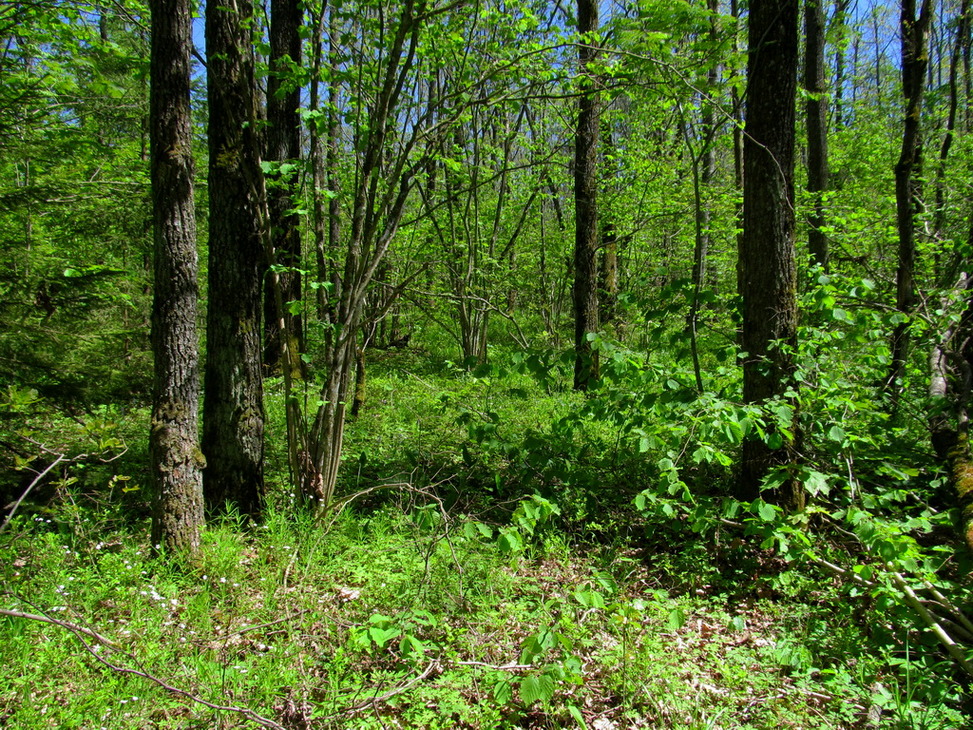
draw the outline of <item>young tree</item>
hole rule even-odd
[[[744,152],[744,212],[739,281],[742,300],[743,397],[746,403],[766,405],[778,399],[789,403],[792,415],[796,405],[784,392],[797,385],[791,382],[797,338],[797,284],[795,250],[794,186],[795,102],[798,59],[798,0],[754,0],[750,3],[748,76]],[[793,463],[797,457],[797,420],[794,414],[790,423],[780,423],[765,440],[753,437],[744,440],[739,487],[740,498],[750,500],[758,497],[763,479],[772,468]],[[800,484],[789,479],[773,497],[793,510],[803,509],[805,497]]]
[[[150,148],[154,233],[155,284],[152,314],[152,347],[155,364],[150,449],[154,494],[152,541],[154,548],[190,556],[199,548],[203,513],[202,474],[203,461],[199,446],[198,423],[199,384],[197,327],[197,264],[190,105],[191,35],[191,3],[187,0],[151,0],[150,107]]]
[[[597,352],[592,349],[587,335],[597,331],[599,325],[598,288],[598,264],[597,155],[600,127],[596,72],[592,68],[597,57],[597,47],[594,35],[598,29],[598,0],[578,0],[579,70],[581,85],[575,142],[574,192],[576,213],[573,296],[575,335],[575,350],[574,389],[586,391],[592,381],[598,378],[599,372]]]
[[[261,330],[262,281],[266,266],[260,218],[262,172],[259,164],[254,74],[253,42],[251,36],[252,4],[233,0],[211,0],[206,6],[207,82],[209,105],[209,279],[204,408],[203,450],[208,464],[203,477],[206,499],[210,508],[221,508],[228,503],[244,515],[256,516],[260,510],[263,491],[264,418],[262,401]]]

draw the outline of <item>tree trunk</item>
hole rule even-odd
[[[324,343],[324,381],[319,396],[320,403],[307,439],[307,448],[301,453],[300,492],[323,513],[331,506],[340,466],[348,391],[355,361],[355,343],[363,317],[367,290],[397,231],[412,185],[412,175],[426,163],[423,159],[411,164],[404,150],[411,149],[420,133],[419,127],[410,128],[411,140],[391,155],[394,126],[408,73],[414,68],[420,27],[413,0],[405,0],[391,29],[390,44],[370,92],[373,96],[351,146],[355,153],[356,174],[351,222],[342,275],[333,310],[332,332]]]
[[[212,0],[206,6],[207,80],[209,103],[209,281],[203,443],[207,464],[203,484],[209,507],[218,509],[228,505],[247,517],[259,515],[263,493],[263,444],[264,418],[262,401],[261,310],[265,255],[259,221],[259,190],[263,189],[257,142],[253,46],[250,31],[252,5],[228,0]]]
[[[153,0],[151,4],[150,109],[150,151],[154,231],[154,290],[151,339],[155,366],[150,444],[154,504],[152,527],[153,550],[191,557],[198,551],[204,518],[202,483],[203,458],[199,446],[198,421],[199,377],[197,323],[198,275],[194,202],[190,86],[192,41],[191,28],[191,3],[187,0]]]
[[[740,275],[743,316],[743,398],[747,404],[768,404],[773,400],[782,400],[796,410],[796,399],[784,392],[797,386],[792,380],[797,339],[797,296],[793,173],[794,169],[795,105],[798,58],[798,0],[753,0],[750,5],[748,83],[746,99],[746,130],[744,146],[744,215]],[[751,436],[744,442],[738,495],[749,501],[759,496],[763,479],[776,467],[793,464],[797,458],[799,437],[796,412],[789,424],[771,425],[766,440]],[[806,498],[801,485],[791,478],[771,498],[792,510],[802,510]]]
[[[684,135],[690,150],[693,182],[694,218],[694,252],[692,274],[693,294],[687,323],[696,388],[701,394],[704,388],[698,348],[698,328],[701,305],[701,294],[705,281],[710,242],[711,213],[708,201],[704,201],[703,191],[711,186],[716,172],[716,158],[714,146],[716,127],[713,95],[717,94],[717,87],[721,66],[715,61],[707,72],[707,88],[701,100],[702,135],[700,140],[701,148],[698,153],[693,151],[688,125],[683,124]],[[707,6],[711,15],[709,37],[714,46],[718,41],[718,0],[707,0]]]
[[[969,32],[968,25],[971,0],[961,0],[961,6],[958,13],[956,36],[950,60],[948,79],[948,108],[945,129],[939,155],[939,163],[936,173],[935,198],[935,207],[933,223],[933,235],[939,243],[945,239],[946,217],[946,167],[954,136],[959,104],[959,65],[961,60],[963,39]],[[941,247],[937,246],[936,258],[939,262]],[[939,265],[936,270],[942,270]]]
[[[599,216],[600,224],[600,233],[599,300],[599,324],[614,322],[616,316],[619,292],[619,278],[618,237],[613,216],[604,214],[604,204]],[[608,180],[613,179],[617,171],[617,166],[614,160],[617,154],[610,119],[601,118],[603,128],[600,141],[603,149],[602,161],[607,169],[604,174]]]
[[[734,188],[738,195],[735,207],[735,220],[737,232],[736,241],[738,261],[742,261],[743,253],[743,193],[745,173],[744,169],[743,136],[743,106],[737,84],[732,84],[730,90],[732,106],[733,130]],[[738,34],[737,28],[739,24],[739,11],[738,0],[731,0],[731,15],[735,20],[732,46],[735,54],[739,51]],[[738,292],[743,290],[742,267],[738,262],[737,270],[737,288]],[[737,74],[738,70],[734,68],[733,75]],[[738,342],[742,341],[738,335]]]
[[[834,23],[837,30],[838,39],[835,57],[835,85],[834,89],[835,99],[835,126],[839,129],[845,126],[847,121],[843,100],[843,95],[845,79],[845,72],[844,68],[845,54],[844,34],[845,30],[845,17],[851,0],[836,0],[835,5]]]
[[[969,406],[971,382],[973,374],[973,301],[969,294],[973,280],[964,272],[953,290],[965,293],[967,307],[958,322],[949,325],[941,334],[930,355],[930,378],[929,391],[930,411],[929,424],[932,444],[937,455],[944,464],[956,497],[960,520],[960,534],[968,550],[973,551],[973,453],[969,441]],[[948,296],[942,303],[945,310],[949,304]]]
[[[808,240],[812,263],[827,271],[829,260],[828,239],[824,229],[826,222],[824,195],[828,189],[829,170],[827,132],[827,113],[828,105],[824,69],[825,29],[824,0],[805,0],[805,32],[806,40],[804,84],[807,95],[805,106],[807,134],[807,189],[812,198],[812,209],[808,216]]]
[[[573,295],[575,330],[575,353],[574,389],[587,390],[599,374],[598,353],[592,349],[587,335],[598,331],[598,275],[597,152],[599,136],[599,102],[596,79],[592,67],[598,54],[591,37],[598,29],[598,0],[578,0],[578,30],[582,40],[579,46],[579,73],[581,77],[581,90],[575,144],[574,190],[576,211],[576,229],[574,253],[574,278]]]
[[[909,349],[909,318],[915,306],[915,214],[919,202],[917,177],[914,173],[919,163],[921,151],[921,113],[927,57],[927,37],[933,9],[932,0],[923,0],[918,18],[916,16],[916,0],[903,0],[900,23],[902,51],[902,84],[906,107],[900,156],[895,168],[895,186],[898,236],[898,265],[896,279],[896,307],[904,320],[896,326],[892,339],[892,363],[886,389],[890,396],[890,410],[895,415],[904,386],[904,378]]]
[[[279,323],[284,322],[292,354],[304,352],[302,316],[298,313],[292,314],[288,304],[302,299],[301,275],[295,270],[301,265],[300,217],[296,213],[293,192],[297,176],[296,169],[288,172],[277,172],[267,177],[268,209],[275,263],[286,268],[278,274],[285,311],[277,312],[275,295],[269,291],[270,281],[266,282],[265,311],[264,367],[267,374],[279,371],[284,354]],[[291,67],[299,68],[301,63],[301,40],[299,32],[303,17],[297,0],[273,0],[271,7],[270,46],[270,72],[267,82],[267,105],[266,160],[280,164],[297,163],[301,155],[300,136],[300,81],[295,79]],[[294,377],[302,377],[301,358],[293,357]]]

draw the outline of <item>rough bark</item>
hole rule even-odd
[[[930,377],[929,392],[930,408],[929,425],[932,444],[937,455],[944,464],[956,497],[960,520],[959,525],[961,536],[968,550],[973,551],[973,453],[969,441],[969,404],[971,385],[973,378],[973,302],[969,294],[973,280],[963,272],[953,290],[966,298],[965,312],[958,322],[949,325],[940,335],[930,354]],[[941,308],[948,311],[949,302],[947,297]]]
[[[262,281],[266,268],[259,218],[259,192],[262,188],[257,136],[253,46],[249,31],[253,5],[235,0],[212,0],[206,6],[207,76],[209,104],[209,283],[204,410],[203,449],[207,462],[203,485],[208,506],[219,509],[228,504],[244,516],[259,515],[263,493],[263,446],[264,418],[262,401],[261,332]]]
[[[916,0],[903,0],[900,19],[902,58],[902,85],[905,102],[905,113],[900,157],[895,167],[895,187],[898,237],[898,265],[896,277],[896,308],[905,318],[896,327],[892,337],[892,364],[886,388],[890,398],[891,412],[895,413],[904,387],[903,383],[910,342],[908,318],[914,309],[916,301],[915,284],[915,218],[919,201],[917,175],[914,174],[919,164],[921,152],[921,113],[927,57],[928,32],[933,10],[933,0],[923,0],[917,17]]]
[[[199,380],[197,324],[198,274],[194,206],[190,84],[192,39],[191,34],[191,3],[187,0],[154,0],[151,4],[150,107],[150,148],[154,233],[154,290],[151,339],[155,366],[150,441],[150,454],[154,501],[152,535],[153,549],[190,557],[198,551],[203,522],[202,455],[199,446],[198,421]]]
[[[598,355],[592,348],[587,336],[598,330],[598,266],[597,153],[599,137],[599,102],[596,79],[591,68],[597,56],[597,48],[592,44],[590,36],[598,29],[598,0],[578,0],[578,29],[583,41],[579,44],[579,71],[581,76],[582,92],[579,96],[579,110],[575,140],[574,190],[576,213],[573,298],[575,333],[575,356],[574,389],[587,390],[599,374]]]
[[[807,95],[805,106],[807,137],[807,189],[812,198],[812,207],[807,217],[808,227],[808,242],[812,263],[827,271],[829,258],[828,239],[824,229],[826,222],[824,194],[828,189],[829,177],[827,126],[828,103],[825,76],[824,52],[825,48],[825,18],[823,0],[805,0],[805,52],[804,85]]]
[[[264,368],[267,373],[278,372],[284,357],[279,322],[284,321],[291,353],[304,352],[302,316],[291,313],[287,303],[302,299],[301,275],[294,270],[301,265],[300,217],[296,213],[292,191],[296,176],[276,173],[267,178],[268,209],[275,263],[288,269],[278,274],[282,300],[285,306],[283,312],[277,312],[276,297],[268,290],[265,294]],[[298,162],[301,154],[300,136],[300,83],[292,78],[291,65],[299,69],[301,62],[301,39],[298,32],[303,19],[298,0],[273,0],[271,7],[270,36],[270,74],[267,81],[267,122],[265,160],[284,164]],[[294,377],[301,377],[301,358],[293,357]]]
[[[791,378],[794,371],[794,352],[797,342],[797,320],[794,195],[795,104],[798,60],[798,0],[754,0],[750,6],[748,81],[746,100],[746,129],[744,147],[744,216],[739,278],[742,298],[743,394],[746,403],[763,405],[774,399],[789,400],[796,411],[796,401],[784,395],[787,389],[796,387]],[[744,442],[739,487],[739,497],[749,500],[758,497],[763,479],[771,469],[796,462],[799,438],[796,414],[792,424],[793,438],[776,430],[782,444],[774,449],[763,439],[751,437]],[[805,495],[799,483],[791,479],[769,497],[795,511],[804,508]]]

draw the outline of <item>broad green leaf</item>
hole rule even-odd
[[[501,705],[506,705],[513,699],[513,684],[511,676],[506,674],[500,676],[494,683],[492,687],[492,694],[497,703]]]
[[[765,522],[771,522],[775,520],[777,515],[776,507],[762,500],[758,500],[754,503],[757,507],[757,512],[761,520]]]
[[[677,608],[670,611],[668,618],[668,627],[673,631],[681,629],[686,624],[687,616],[684,610],[680,608]]]
[[[539,675],[530,675],[523,678],[520,684],[520,693],[521,699],[524,704],[529,706],[538,701],[544,704],[548,703],[554,695],[555,685],[553,678],[546,674]]]
[[[400,630],[394,627],[388,628],[382,628],[375,626],[368,629],[368,633],[369,637],[379,648],[383,648],[390,640],[396,637],[400,634]]]

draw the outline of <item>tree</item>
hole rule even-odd
[[[264,418],[262,401],[261,332],[261,292],[266,258],[261,230],[262,172],[259,164],[253,50],[251,35],[252,5],[231,0],[215,0],[206,4],[207,80],[209,103],[209,280],[204,408],[203,449],[208,465],[203,477],[206,499],[210,508],[221,508],[228,503],[243,515],[256,516],[260,510],[263,491]]]
[[[835,58],[835,76],[834,80],[835,110],[835,127],[840,129],[847,123],[846,110],[843,101],[843,96],[845,85],[845,58],[847,47],[846,33],[847,35],[846,16],[851,0],[835,0],[835,7],[833,19],[833,26],[838,37],[836,45]]]
[[[828,269],[828,238],[824,229],[826,222],[824,194],[828,189],[829,167],[828,163],[827,114],[828,105],[824,69],[825,29],[824,0],[806,0],[804,8],[805,24],[805,41],[804,86],[807,96],[805,103],[805,113],[807,133],[807,189],[812,197],[812,209],[808,217],[808,239],[812,262],[826,270]]]
[[[150,449],[154,494],[152,545],[168,553],[192,555],[198,549],[203,521],[202,458],[199,447],[198,418],[199,386],[197,324],[197,266],[190,100],[191,48],[191,3],[187,0],[153,0],[151,4],[151,37],[150,150],[154,231],[154,293],[152,315],[152,347],[155,364]]]
[[[898,235],[898,265],[896,275],[896,308],[901,316],[892,336],[892,362],[886,389],[890,395],[892,413],[896,412],[902,391],[910,340],[908,319],[916,304],[915,279],[915,221],[916,209],[920,204],[918,192],[918,176],[914,174],[921,161],[921,115],[927,58],[928,33],[933,9],[933,0],[923,0],[918,17],[915,0],[902,0],[900,26],[902,57],[901,78],[905,109],[900,155],[895,167],[896,218]]]
[[[343,52],[332,42],[331,62],[357,66],[356,74],[338,74],[336,68],[325,69],[318,58],[313,67],[349,83],[349,108],[344,110],[351,123],[354,180],[350,186],[351,218],[343,253],[336,244],[337,229],[332,227],[330,255],[344,259],[336,264],[333,289],[323,305],[326,316],[326,334],[322,349],[323,377],[317,410],[308,428],[302,415],[288,408],[288,433],[293,435],[288,449],[300,492],[320,509],[329,507],[338,477],[350,381],[355,363],[356,342],[367,302],[366,294],[398,228],[417,173],[426,167],[427,159],[415,150],[438,125],[408,93],[416,84],[417,51],[424,22],[434,14],[442,14],[446,11],[427,7],[426,2],[405,1],[380,10],[385,21],[378,36],[372,35],[374,24],[358,24],[354,7],[331,8],[342,16],[331,19],[331,32],[347,33],[351,47]],[[381,54],[374,56],[371,47],[381,45]],[[327,154],[337,153],[336,144]]]
[[[292,337],[291,351],[298,354],[304,350],[302,317],[297,313],[292,313],[288,304],[301,299],[301,277],[298,272],[301,261],[300,221],[293,193],[300,155],[300,80],[297,75],[301,62],[301,40],[299,32],[303,15],[297,0],[273,0],[271,7],[270,32],[270,72],[267,82],[267,104],[266,161],[272,164],[267,180],[268,209],[275,263],[281,267],[279,280],[284,311],[277,311],[275,295],[268,290],[271,284],[267,282],[268,292],[265,296],[265,331],[264,364],[265,372],[273,372],[279,368],[283,353],[281,336]],[[280,321],[285,323],[286,336],[280,332]],[[292,365],[299,365],[300,359],[295,357]]]
[[[597,57],[596,33],[598,29],[598,0],[578,0],[579,68],[581,91],[579,97],[575,147],[574,190],[576,217],[573,296],[575,333],[574,337],[575,353],[574,386],[575,390],[587,390],[599,374],[598,357],[587,337],[598,330],[598,264],[597,153],[600,127],[596,72],[592,69]]]
[[[751,436],[744,441],[739,487],[740,498],[751,500],[759,495],[763,480],[773,468],[793,463],[797,459],[798,440],[795,398],[787,393],[793,388],[794,354],[797,343],[797,280],[795,250],[794,184],[795,104],[798,57],[798,0],[755,0],[750,4],[748,76],[744,149],[744,203],[742,244],[739,264],[742,305],[743,393],[745,403],[767,406],[773,403],[786,406],[775,411],[790,414],[790,418],[780,417],[766,439]],[[803,509],[805,497],[801,485],[788,479],[773,497],[793,510]]]

